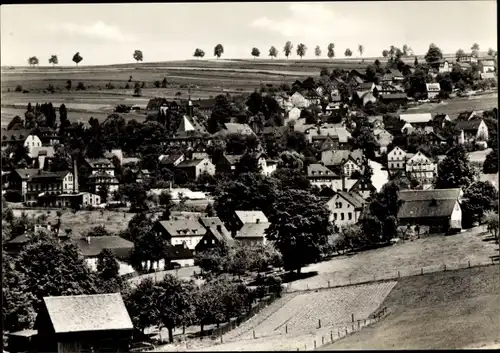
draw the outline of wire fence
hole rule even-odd
[[[488,261],[481,261],[471,262],[473,261],[450,263],[442,264],[410,269],[406,268],[395,271],[381,273],[354,275],[347,276],[343,274],[335,278],[335,274],[332,273],[332,278],[323,280],[316,278],[310,281],[306,280],[298,283],[289,283],[285,285],[284,292],[289,293],[341,287],[353,285],[367,284],[377,282],[398,280],[403,277],[417,276],[426,274],[470,268],[482,267],[493,265],[499,261],[495,261],[495,256]]]

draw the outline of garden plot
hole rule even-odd
[[[397,282],[392,281],[380,283],[327,289],[314,292],[304,292],[294,297],[272,315],[254,327],[256,337],[275,335],[285,333],[286,329],[289,333],[310,331],[312,333],[317,331],[320,319],[322,327],[328,327],[350,322],[354,313],[354,320],[363,320],[367,318],[378,308]],[[254,332],[250,331],[240,337],[244,339],[252,338]]]

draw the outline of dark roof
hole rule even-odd
[[[27,129],[10,130],[2,129],[2,134],[1,132],[2,137],[2,141],[23,141],[31,134],[31,130]]]
[[[168,104],[168,101],[164,98],[154,98],[150,99],[147,105],[146,110],[159,110],[160,107],[164,104]]]
[[[85,257],[94,257],[98,255],[102,250],[107,249],[111,251],[116,257],[121,258],[128,258],[129,255],[134,246],[132,242],[118,236],[94,236],[90,238],[90,243],[87,243],[86,238],[74,239],[77,245]]]
[[[229,123],[225,123],[224,125],[227,132],[228,133],[234,134],[251,135],[255,135],[253,131],[248,124]]]
[[[114,168],[114,166],[112,162],[108,159],[106,158],[102,158],[92,159],[86,158],[85,160],[91,167],[92,168]],[[106,165],[103,167],[97,167],[97,165]]]
[[[241,229],[240,229],[235,237],[235,239],[242,238],[257,238],[261,239],[265,238],[265,231],[270,225],[270,223],[245,223]]]
[[[52,172],[42,171],[38,169],[32,168],[26,169],[16,169],[15,172],[24,180],[49,179],[47,178],[51,178],[62,179],[71,171],[62,171]]]
[[[455,127],[457,130],[472,131],[477,131],[482,121],[483,120],[459,120],[461,121],[456,121],[456,123]]]
[[[371,90],[374,84],[373,82],[363,82],[358,85],[357,89],[361,91],[367,90]]]
[[[162,227],[171,237],[191,235],[202,236],[207,232],[203,225],[199,222],[195,220],[191,219],[186,219],[184,220],[162,221],[158,221],[157,224]]]
[[[460,121],[465,120],[469,120],[473,114],[475,112],[471,110],[472,111],[466,111],[459,113],[458,117],[457,115],[457,120]]]
[[[356,192],[337,191],[336,193],[347,201],[356,208],[361,208],[365,204],[365,200]]]
[[[48,314],[54,328],[55,333],[80,332],[111,330],[133,330],[133,325],[120,293],[114,293],[110,294],[82,295],[68,296],[46,297],[42,298]]]
[[[205,160],[206,159],[194,159],[190,160],[185,160],[177,165],[176,167],[179,168],[189,168],[197,166],[199,164]]]
[[[180,136],[181,135],[185,135],[187,136],[191,133],[192,134],[206,134],[207,132],[206,128],[195,118],[184,115],[176,131],[176,135]]]
[[[453,188],[451,189],[442,189],[420,190],[405,190],[398,193],[400,200],[406,201],[429,200],[435,199],[438,200],[445,200],[449,199],[454,200],[458,200],[460,196],[461,190],[458,188]]]
[[[307,166],[307,173],[308,177],[326,177],[324,176],[331,177],[337,177],[338,175],[323,165],[321,164],[311,164]]]
[[[174,164],[175,162],[176,161],[183,156],[184,156],[184,153],[178,152],[174,153],[173,153],[166,156],[165,158],[161,159],[160,164],[167,165]]]
[[[403,76],[403,75],[399,70],[395,69],[391,69],[387,70],[395,77],[399,77],[402,78]]]
[[[200,217],[200,222],[216,237],[219,242],[223,242],[224,241],[230,245],[234,243],[234,240],[231,235],[222,222],[218,217]],[[221,231],[217,230],[220,225]]]
[[[455,204],[458,201],[455,199],[441,199],[437,200],[427,200],[405,201],[402,204],[398,212],[398,218],[418,218],[441,217],[446,217],[450,216],[453,211]]]

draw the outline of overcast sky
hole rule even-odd
[[[204,49],[207,58],[213,58],[213,47],[220,42],[224,47],[223,58],[249,58],[252,46],[259,47],[262,56],[267,57],[271,45],[277,46],[281,58],[284,44],[289,39],[295,46],[302,41],[309,49],[305,57],[314,57],[314,47],[319,44],[325,56],[327,43],[335,43],[337,57],[342,57],[346,48],[350,48],[356,57],[358,44],[364,45],[364,57],[377,56],[391,45],[402,47],[406,43],[418,54],[424,54],[430,43],[435,43],[446,53],[453,53],[460,48],[468,51],[473,43],[477,42],[482,50],[497,49],[496,1],[392,1],[384,2],[373,1],[369,2],[291,3],[197,3],[161,4],[75,4],[1,5],[1,65],[26,65],[28,56],[36,55],[45,66],[51,54],[57,54],[61,65],[73,65],[71,58],[77,50],[83,58],[81,65],[91,65],[133,62],[132,54],[135,49],[143,50],[145,62],[191,59],[195,48]]]

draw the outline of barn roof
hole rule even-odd
[[[66,296],[44,297],[43,301],[46,308],[53,326],[56,333],[83,332],[109,330],[133,330],[133,325],[121,295],[118,293],[107,294],[85,295]]]
[[[116,257],[123,258],[127,258],[135,245],[131,242],[118,236],[91,236],[88,243],[86,238],[75,239],[76,244],[82,253],[86,257],[94,257],[99,255],[102,250],[107,249],[111,251]]]
[[[258,218],[260,224],[261,223],[265,223],[269,221],[263,212],[258,210],[254,210],[250,211],[235,211],[236,214],[239,219],[243,224],[250,223],[256,223]]]

